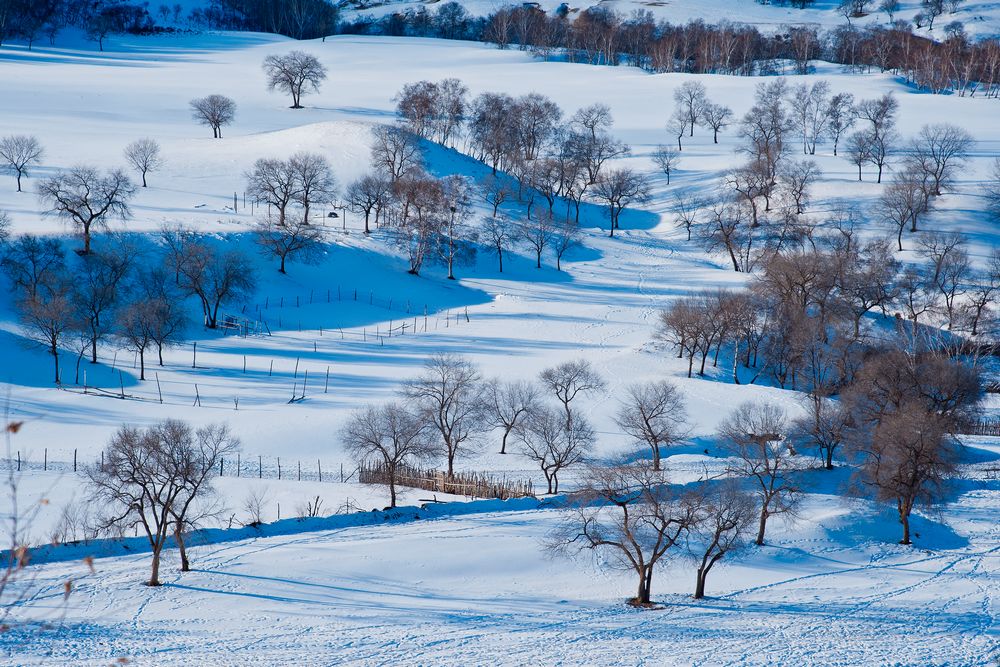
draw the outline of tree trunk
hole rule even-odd
[[[147,187],[146,175],[146,171],[144,169],[142,172],[142,187],[145,188]]]
[[[696,587],[694,595],[694,599],[701,599],[704,597],[705,587],[705,583],[707,572],[703,568],[699,568],[696,577]]]
[[[651,448],[653,460],[653,471],[661,471],[661,456],[659,446],[654,444]]]
[[[764,545],[766,523],[768,516],[766,508],[762,508],[760,515],[758,533],[755,542],[758,546]]]
[[[54,339],[51,345],[50,352],[54,359],[54,375],[55,385],[60,383],[59,363],[58,348]]]
[[[160,582],[158,577],[161,553],[162,549],[162,539],[156,544],[154,545],[152,553],[151,573],[148,583],[149,586],[159,586]]]
[[[144,363],[144,347],[139,349],[140,371],[140,380],[145,380],[144,371],[145,368]]]
[[[190,565],[183,536],[183,525],[181,521],[177,521],[175,527],[175,540],[178,546],[181,565],[181,571],[186,572],[190,570]]]

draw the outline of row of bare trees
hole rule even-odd
[[[950,23],[942,42],[914,34],[913,26],[899,20],[887,26],[845,24],[823,32],[811,25],[794,25],[765,34],[754,26],[729,21],[712,24],[698,20],[682,25],[657,20],[647,9],[625,16],[605,7],[591,7],[571,17],[567,12],[548,13],[536,6],[502,6],[483,19],[474,19],[452,1],[431,12],[424,7],[390,14],[377,21],[366,17],[341,27],[343,31],[466,39],[490,42],[503,49],[515,46],[545,59],[560,53],[572,61],[608,65],[628,64],[657,72],[721,73],[750,76],[782,73],[790,62],[796,74],[807,74],[816,59],[841,63],[857,70],[891,71],[932,92],[955,91],[962,95],[982,94],[993,97],[1000,95],[1000,40],[993,38],[971,40],[960,23]],[[920,12],[922,26],[931,13]],[[854,3],[850,0],[845,4],[852,13]]]
[[[359,463],[372,463],[384,466],[390,492],[390,506],[396,507],[398,470],[423,461],[444,460],[448,478],[454,475],[456,461],[482,448],[485,433],[495,430],[501,432],[500,453],[507,454],[510,440],[516,440],[519,452],[539,466],[547,482],[547,493],[558,493],[559,475],[563,470],[581,464],[589,454],[595,439],[595,432],[574,402],[580,396],[596,392],[604,387],[604,382],[587,361],[571,361],[542,371],[537,383],[484,379],[474,364],[467,359],[454,354],[439,354],[428,358],[421,375],[405,382],[400,392],[401,401],[367,406],[354,412],[341,434],[345,447]]]

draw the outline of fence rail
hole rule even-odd
[[[512,498],[534,497],[533,486],[531,480],[508,479],[504,476],[498,477],[485,473],[458,473],[450,476],[441,471],[430,469],[423,469],[407,466],[399,466],[396,470],[395,483],[404,486],[442,493],[469,496],[476,498],[492,498],[504,500]],[[358,470],[358,482],[370,484],[388,484],[390,477],[388,469],[384,463],[367,463],[360,466]]]

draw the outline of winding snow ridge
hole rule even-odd
[[[693,568],[681,559],[658,573],[654,589],[665,610],[645,612],[623,606],[633,581],[606,562],[549,557],[540,543],[559,515],[552,508],[435,517],[194,546],[194,572],[179,576],[168,552],[164,588],[141,586],[146,554],[99,558],[91,574],[75,563],[52,563],[33,570],[42,591],[16,611],[27,618],[61,618],[55,628],[0,634],[0,662],[7,664],[105,664],[124,656],[139,664],[416,664],[429,665],[670,664],[995,665],[998,657],[997,595],[1000,578],[999,484],[988,477],[958,488],[947,514],[916,519],[917,548],[892,546],[895,526],[879,508],[841,498],[842,473],[818,472],[797,522],[774,526],[775,542],[712,571],[707,602],[692,603]],[[697,478],[710,464],[711,433],[734,405],[764,397],[797,412],[799,395],[772,387],[732,385],[721,368],[708,379],[686,379],[686,364],[651,342],[657,310],[678,294],[744,282],[674,228],[669,212],[671,191],[686,187],[705,192],[735,159],[731,129],[714,145],[703,131],[688,142],[672,186],[656,177],[652,204],[624,215],[622,235],[607,240],[601,210],[587,209],[585,242],[558,272],[523,255],[506,259],[502,275],[486,253],[451,282],[437,266],[414,278],[378,234],[366,239],[352,213],[320,266],[290,265],[287,277],[261,257],[259,293],[247,309],[262,307],[273,336],[238,340],[196,330],[199,368],[192,368],[190,347],[170,351],[158,372],[164,404],[153,381],[139,382],[131,360],[105,351],[98,366],[89,368],[89,385],[115,389],[121,383],[133,402],[51,388],[48,357],[22,340],[6,293],[0,296],[0,389],[26,424],[14,445],[29,462],[94,458],[118,425],[180,417],[198,424],[226,420],[241,438],[246,454],[351,467],[335,435],[352,408],[391,397],[399,381],[415,373],[428,354],[444,350],[467,354],[489,375],[528,379],[552,363],[583,357],[592,361],[608,382],[607,392],[586,404],[607,457],[627,445],[610,420],[626,383],[667,377],[682,386],[693,426],[692,443],[666,462],[678,482]],[[143,233],[176,221],[249,247],[242,172],[256,159],[308,149],[326,154],[343,185],[366,171],[371,123],[392,122],[393,95],[408,81],[456,76],[478,91],[545,92],[568,112],[599,100],[611,106],[617,134],[635,148],[625,163],[651,172],[650,152],[668,139],[663,129],[677,85],[696,77],[537,61],[524,54],[459,42],[349,37],[295,44],[272,36],[222,34],[114,42],[107,51],[0,48],[1,133],[37,133],[47,153],[22,195],[0,180],[0,209],[11,211],[16,232],[67,233],[58,221],[39,216],[34,180],[78,162],[117,167],[124,145],[146,135],[162,142],[166,165],[136,197],[133,219],[117,227]],[[887,75],[849,76],[821,63],[818,73],[792,81],[828,79],[833,89],[867,97],[893,91],[901,102],[899,131],[906,137],[932,121],[961,122],[977,139],[973,160],[924,227],[965,231],[979,260],[996,244],[996,228],[984,218],[977,190],[1000,147],[997,100],[916,94]],[[265,88],[259,64],[267,54],[293,48],[314,52],[330,68],[330,79],[299,111]],[[815,211],[871,202],[881,190],[874,182],[857,183],[855,168],[823,146],[816,158],[825,176],[815,192]],[[320,494],[331,511],[350,498],[366,510],[384,503],[379,491],[348,484],[263,482],[283,508]],[[37,535],[44,542],[62,505],[82,496],[81,481],[70,472],[39,474],[33,466],[22,479],[28,496],[51,498]],[[237,121],[218,142],[189,119],[188,100],[218,91],[238,101]],[[710,98],[745,113],[758,79],[704,75]],[[492,441],[460,467],[522,476],[536,474],[521,456],[495,454]],[[453,151],[430,150],[430,170],[482,176],[485,169]],[[330,369],[326,392],[318,379],[306,401],[288,404],[292,386],[307,369],[311,382]],[[427,332],[377,340],[391,323],[422,319],[427,307]],[[223,479],[226,500],[237,508],[252,481]],[[60,606],[65,575],[81,576],[65,610]],[[1000,458],[996,443],[970,442],[984,461]],[[404,500],[419,504],[427,494],[413,491]],[[197,382],[202,406],[192,406]]]

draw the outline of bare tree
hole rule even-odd
[[[40,292],[59,282],[64,274],[66,263],[62,247],[57,239],[41,237],[25,234],[17,237],[1,250],[0,259],[0,268],[19,292],[19,296],[33,298]]]
[[[687,241],[691,240],[692,231],[698,222],[699,215],[699,211],[704,204],[689,192],[675,194],[674,199],[674,215],[677,227],[684,229],[687,235]]]
[[[539,375],[539,379],[543,386],[548,389],[562,405],[566,419],[566,430],[572,430],[572,414],[571,404],[579,394],[585,395],[595,393],[603,389],[606,385],[604,381],[587,360],[580,359],[562,363],[556,366],[544,369]]]
[[[972,268],[964,237],[958,233],[946,234],[924,234],[919,242],[919,254],[930,263],[929,280],[937,289],[944,301],[947,320],[947,328],[949,332],[953,328],[958,312],[958,301],[967,291]]]
[[[826,130],[833,142],[833,153],[836,157],[840,139],[856,122],[857,116],[854,106],[854,96],[849,93],[838,93],[831,97],[826,111],[827,121]]]
[[[704,492],[698,503],[698,515],[692,526],[690,541],[690,548],[697,564],[696,584],[694,598],[699,599],[704,598],[707,576],[714,565],[728,554],[737,551],[745,546],[748,532],[755,518],[755,508],[753,498],[740,490],[736,484],[728,483]]]
[[[578,224],[571,220],[567,219],[554,224],[551,247],[556,260],[556,266],[557,270],[561,270],[561,261],[566,254],[571,250],[579,246],[581,242],[581,233]]]
[[[102,339],[114,330],[115,322],[115,311],[122,300],[122,289],[133,268],[134,250],[127,242],[121,241],[116,247],[105,252],[92,254],[84,258],[74,278],[73,301],[89,343],[91,363],[97,363],[97,348]]]
[[[678,495],[670,487],[664,474],[643,464],[606,467],[594,467],[589,470],[583,489],[574,495],[576,507],[569,512],[565,522],[550,535],[550,547],[560,551],[598,550],[609,553],[615,564],[636,574],[638,581],[637,593],[629,602],[638,606],[651,605],[652,580],[656,566],[671,550],[682,544],[697,518],[697,505],[687,496]]]
[[[662,449],[675,444],[687,435],[685,402],[680,392],[675,385],[666,381],[657,381],[641,384],[632,384],[627,389],[627,398],[619,410],[615,420],[621,430],[639,443],[648,447],[652,456],[653,470],[661,470]]]
[[[172,512],[185,489],[183,467],[178,463],[189,459],[188,454],[193,448],[193,435],[189,426],[176,420],[168,420],[148,429],[123,426],[112,437],[104,452],[101,464],[86,469],[93,500],[104,511],[98,526],[105,530],[122,530],[140,525],[148,540],[152,553],[151,571],[148,586],[158,586],[161,555],[175,522]]]
[[[27,337],[41,344],[53,358],[55,383],[60,384],[61,380],[59,358],[59,348],[68,332],[80,330],[81,324],[72,302],[72,277],[63,266],[53,270],[47,275],[44,283],[38,285],[34,293],[28,293],[15,301],[15,308]]]
[[[370,220],[372,213],[375,213],[376,226],[379,222],[379,215],[386,207],[391,196],[391,184],[389,180],[374,174],[366,174],[350,185],[346,193],[346,200],[349,206],[356,212],[364,215],[365,223],[365,234],[370,234]]]
[[[216,329],[220,307],[223,302],[244,298],[253,293],[256,281],[252,264],[240,250],[225,250],[196,237],[184,236],[172,252],[177,254],[171,261],[175,264],[179,286],[189,294],[197,296],[202,306],[205,327]]]
[[[817,144],[826,131],[829,120],[830,87],[827,81],[819,81],[810,86],[804,83],[792,87],[789,97],[792,119],[800,135],[803,153],[807,155],[815,155]]]
[[[852,134],[848,139],[846,148],[847,154],[847,159],[858,168],[858,182],[862,181],[862,167],[870,161],[872,140],[870,133],[863,131]]]
[[[259,201],[265,202],[269,205],[268,214],[272,205],[277,211],[277,225],[286,225],[288,209],[299,196],[301,189],[301,184],[298,175],[291,162],[273,158],[262,158],[255,161],[253,168],[245,174],[247,181],[247,192]]]
[[[507,441],[511,432],[536,409],[540,398],[537,386],[529,382],[522,381],[506,382],[497,378],[491,380],[485,384],[483,395],[485,407],[484,422],[491,427],[502,430],[502,434],[500,454],[506,454]]]
[[[12,135],[0,139],[0,158],[5,164],[4,166],[15,174],[17,182],[17,191],[22,192],[22,177],[29,175],[29,170],[39,163],[44,152],[41,144],[36,137],[28,135]]]
[[[386,175],[394,183],[408,173],[418,170],[422,162],[419,145],[413,134],[399,127],[384,125],[378,125],[373,130],[372,159],[373,167]]]
[[[320,154],[301,151],[292,155],[288,161],[289,168],[292,173],[297,184],[295,191],[295,200],[303,208],[303,221],[309,225],[310,209],[313,204],[323,202],[328,202],[336,195],[337,185],[328,161]]]
[[[147,187],[147,173],[158,170],[162,166],[163,162],[160,152],[160,146],[154,139],[144,138],[131,143],[124,149],[124,156],[127,162],[141,174],[142,187]]]
[[[268,90],[277,90],[291,95],[293,104],[290,108],[297,109],[303,108],[300,102],[302,95],[310,90],[318,91],[320,85],[327,76],[327,70],[314,55],[295,50],[283,55],[270,55],[265,58],[263,66],[267,82]]]
[[[788,192],[795,206],[796,214],[802,214],[810,202],[810,188],[821,175],[817,164],[811,160],[803,160],[789,164],[784,175],[787,185]]]
[[[713,131],[713,143],[718,144],[718,134],[728,126],[733,116],[733,110],[724,105],[711,103],[708,103],[703,106],[701,119],[703,123]]]
[[[188,531],[195,529],[204,521],[220,514],[221,508],[215,500],[214,479],[226,457],[231,457],[241,448],[240,440],[232,434],[226,423],[204,425],[195,431],[191,448],[184,451],[177,462],[183,489],[169,508],[173,526],[173,535],[178,548],[182,572],[190,571],[190,562],[186,548],[185,535]]]
[[[678,109],[686,119],[689,129],[689,136],[693,136],[694,127],[703,116],[705,108],[708,104],[705,85],[696,81],[684,81],[674,92],[674,99]]]
[[[818,450],[827,470],[833,470],[833,455],[847,439],[849,430],[852,426],[852,417],[849,411],[839,402],[831,398],[821,396],[807,402],[809,413],[793,422],[790,431],[792,440],[806,446],[814,447]]]
[[[548,494],[559,493],[559,473],[564,469],[579,465],[585,460],[593,446],[595,438],[594,431],[582,416],[578,415],[568,424],[557,410],[542,406],[531,411],[514,429],[520,440],[522,454],[539,465],[546,480]]]
[[[214,138],[222,138],[222,127],[231,124],[235,118],[236,110],[236,103],[230,98],[216,93],[202,98],[195,98],[190,103],[193,118],[201,124],[212,128]]]
[[[607,204],[610,222],[610,236],[614,237],[614,230],[619,227],[619,218],[623,210],[630,205],[647,201],[649,196],[648,184],[644,176],[628,168],[608,170],[601,174],[597,180],[594,192],[596,196]]]
[[[934,196],[941,196],[944,189],[949,188],[953,183],[955,171],[961,168],[968,158],[970,148],[973,144],[973,138],[968,132],[957,126],[945,123],[930,125],[924,125],[915,139],[911,142],[909,154],[905,160],[906,164],[923,174],[929,183],[930,193]]]
[[[258,221],[255,226],[255,239],[263,255],[279,258],[279,273],[286,274],[286,260],[294,258],[309,265],[318,262],[323,255],[326,237],[325,230],[294,218],[283,225],[270,218],[265,218]]]
[[[544,251],[551,243],[554,237],[555,231],[555,223],[551,216],[543,215],[538,215],[533,219],[522,224],[520,228],[520,238],[524,240],[532,249],[536,255],[536,268],[541,268],[541,258]]]
[[[943,499],[947,478],[954,472],[958,457],[957,447],[948,432],[947,420],[915,402],[906,402],[897,410],[888,414],[870,431],[852,441],[852,450],[861,458],[856,477],[860,483],[871,488],[878,500],[893,503],[896,507],[903,532],[900,544],[911,544],[910,517],[913,509],[920,504],[932,504]]]
[[[719,430],[724,451],[735,460],[730,473],[750,478],[754,484],[759,506],[759,518],[756,544],[764,545],[766,523],[770,517],[792,511],[797,499],[798,489],[790,475],[794,468],[791,458],[794,454],[786,442],[787,424],[784,412],[776,405],[765,403],[750,402],[740,405],[722,424]]]
[[[670,146],[659,145],[654,152],[652,158],[658,169],[666,175],[668,186],[670,182],[671,173],[675,170],[680,159],[678,152],[673,150]]]
[[[674,112],[668,119],[666,125],[666,129],[669,135],[675,137],[677,144],[677,151],[682,153],[683,147],[682,143],[684,135],[687,130],[688,124],[688,117],[685,110],[681,108],[677,108]]]
[[[341,433],[346,450],[359,464],[374,460],[384,467],[390,495],[390,507],[396,507],[400,468],[430,457],[434,452],[429,434],[427,422],[422,417],[407,410],[397,403],[391,402],[377,406],[370,406],[354,411]]]
[[[454,474],[454,462],[460,451],[466,447],[471,438],[479,432],[483,424],[484,414],[479,371],[468,359],[452,354],[435,354],[425,362],[423,374],[404,383],[402,393],[413,405],[423,422],[436,431],[447,462],[447,474],[450,478]]]
[[[493,218],[497,217],[499,207],[511,197],[515,194],[508,178],[500,174],[490,174],[482,181],[481,188],[485,201],[491,205]]]
[[[503,273],[503,255],[505,251],[509,249],[515,238],[511,223],[506,219],[502,217],[488,217],[484,219],[483,224],[482,231],[491,251],[497,255],[499,272]]]
[[[116,217],[126,220],[130,215],[129,203],[135,192],[134,184],[122,170],[113,170],[102,175],[95,167],[78,166],[44,181],[39,185],[39,196],[49,213],[65,220],[80,229],[84,239],[83,254],[89,254],[91,249],[91,232],[94,227],[107,227],[109,218]]]

